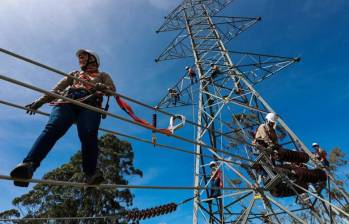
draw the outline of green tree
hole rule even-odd
[[[37,184],[31,191],[13,200],[13,205],[15,205],[25,218],[32,217],[73,217],[112,216],[124,211],[127,207],[131,206],[134,197],[128,189],[120,190],[119,189],[87,188],[83,189],[63,186],[56,186],[41,184]],[[142,172],[134,167],[133,163],[134,155],[130,143],[121,140],[110,134],[102,136],[99,140],[99,144],[100,152],[98,160],[99,168],[104,174],[107,183],[120,184],[128,184],[127,178],[131,176],[142,176]],[[71,161],[44,175],[43,179],[77,182],[82,182],[84,178],[82,171],[82,157],[80,151],[71,157]],[[105,223],[112,222],[105,220],[95,220],[91,221],[83,221],[83,223]],[[62,221],[57,223],[81,223],[80,221]],[[30,222],[33,223],[43,223],[41,222]]]
[[[0,212],[0,219],[11,219],[20,217],[20,214],[18,210],[14,209],[9,209],[11,210],[5,210],[7,211]]]
[[[330,151],[330,152],[328,156],[329,163],[330,165],[329,169],[329,173],[336,176],[336,180],[334,181],[330,181],[331,185],[326,193],[328,194],[326,195],[331,197],[327,198],[333,203],[340,206],[344,211],[348,211],[349,197],[349,195],[346,189],[345,182],[337,178],[342,178],[347,176],[345,174],[344,176],[341,172],[347,169],[348,161],[347,157],[346,159],[346,154],[340,148],[336,147]],[[337,189],[334,185],[338,186],[338,188]],[[338,215],[342,216],[342,213]]]
[[[345,154],[340,148],[336,147],[332,149],[329,155],[329,160],[331,167],[332,170],[337,170],[342,167],[342,168],[348,164],[348,160],[345,158]]]
[[[345,154],[340,148],[336,147],[331,150],[331,151],[328,157],[329,157],[329,161],[330,165],[329,169],[331,173],[335,174],[341,171],[345,170],[348,163],[348,161],[345,157]],[[338,179],[335,182],[336,185],[340,187],[341,191],[339,191],[335,188],[331,190],[331,196],[336,199],[345,199],[345,195],[349,195],[348,194],[345,190],[344,182]],[[338,175],[342,176],[342,173]]]

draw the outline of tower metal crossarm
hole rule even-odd
[[[227,51],[221,47],[260,21],[261,17],[244,17],[216,16],[216,14],[232,1],[214,1],[184,1],[165,18],[165,22],[157,32],[174,31],[180,31],[174,39],[166,48],[155,61],[160,63],[160,61],[194,57],[192,46],[192,39],[195,44],[196,55],[200,58],[197,62],[203,67],[206,76],[210,71],[209,64],[214,61],[222,70],[222,73],[227,73],[231,70],[241,70],[246,79],[253,84],[257,84],[279,71],[299,60],[292,58],[261,54],[247,52]],[[184,74],[180,79],[172,88],[180,93],[181,99],[175,106],[196,105],[193,94],[197,94],[200,89],[195,86],[193,93],[189,90],[193,85]],[[160,102],[157,106],[169,108],[174,106],[171,102],[171,95],[169,92]],[[236,63],[229,63],[226,56],[228,53],[232,55]],[[219,82],[214,83],[218,86],[227,79],[220,77]],[[191,28],[191,33],[188,32],[187,23]],[[202,9],[202,5],[206,6],[205,10]]]
[[[213,147],[233,151],[246,158],[255,159],[255,150],[251,143],[254,137],[253,133],[260,124],[264,122],[265,115],[273,110],[254,88],[255,84],[259,83],[277,72],[298,61],[300,59],[226,50],[225,44],[244,30],[259,21],[259,17],[244,19],[240,17],[221,17],[215,15],[232,1],[185,0],[165,18],[165,23],[157,32],[172,31],[176,30],[180,32],[175,39],[157,59],[156,61],[193,57],[199,81],[196,83],[184,82],[187,77],[183,76],[173,88],[180,92],[180,99],[178,105],[172,103],[172,107],[190,105],[197,105],[197,129],[196,142],[204,142]],[[255,186],[255,190],[244,194],[239,198],[229,196],[232,192],[222,191],[220,196],[213,199],[211,190],[206,190],[206,195],[200,194],[199,190],[194,190],[193,224],[197,224],[200,220],[209,223],[247,223],[251,216],[265,217],[274,223],[281,223],[279,216],[274,212],[274,208],[279,208],[292,219],[301,223],[305,222],[294,211],[302,211],[303,205],[295,203],[287,207],[275,200],[271,200],[259,189],[255,172],[250,168],[224,163],[221,169],[225,171],[223,178],[224,185]],[[310,157],[314,157],[312,153],[286,124],[283,120],[279,119],[280,123],[277,127],[278,136],[281,136],[280,143],[284,147],[306,152]],[[208,167],[208,160],[201,156],[203,148],[198,144],[196,151],[194,173],[194,186],[208,186],[212,181]],[[233,25],[233,32],[224,32],[218,27],[222,24],[222,18],[225,20],[224,25],[231,25],[235,18],[241,18],[239,25]],[[169,94],[160,101],[158,107],[168,107],[171,98]],[[326,223],[329,217],[317,217],[319,223]],[[213,156],[219,158],[224,157],[215,152],[211,152]],[[232,180],[241,180],[241,183],[232,183]],[[215,73],[214,67],[218,68],[219,72]],[[318,201],[314,206],[322,206]],[[264,199],[259,201],[258,197]]]

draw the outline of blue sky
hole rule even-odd
[[[173,61],[156,64],[154,61],[176,34],[155,34],[155,30],[162,24],[164,16],[180,2],[176,0],[164,0],[76,1],[2,0],[0,10],[0,46],[68,72],[79,68],[74,54],[77,48],[90,48],[99,53],[102,63],[101,70],[111,73],[119,92],[152,105],[156,104],[166,92],[168,86],[172,85],[183,73],[183,64],[191,61]],[[234,16],[261,16],[263,21],[228,44],[231,50],[250,51],[287,56],[301,56],[302,61],[257,86],[262,95],[307,145],[317,140],[327,150],[337,146],[348,152],[347,129],[349,122],[347,115],[349,96],[349,78],[347,70],[349,43],[349,33],[347,26],[349,19],[349,3],[344,0],[337,0],[335,4],[329,0],[318,1],[312,0],[279,1],[275,0],[237,0],[225,10],[224,14]],[[171,152],[131,141],[135,152],[135,165],[144,171],[144,178],[131,180],[131,184],[156,185],[193,185],[193,160],[192,156],[175,152]],[[25,155],[48,119],[39,115],[29,117],[22,111],[0,105],[0,173],[7,174]],[[0,72],[47,89],[51,88],[61,77],[4,55],[0,54]],[[65,137],[56,145],[35,175],[38,179],[46,172],[68,161],[71,155],[79,149],[79,143],[76,131],[73,126]],[[143,208],[173,201],[177,202],[192,195],[192,191],[164,191],[136,190],[135,206]],[[41,95],[1,81],[0,86],[1,99],[24,105]],[[0,181],[0,211],[11,208],[11,199],[24,193],[26,189],[12,187],[12,183]],[[103,127],[150,139],[151,133],[141,128],[128,125],[114,119],[103,120]],[[191,202],[174,214],[150,220],[143,223],[189,223],[191,219]],[[160,137],[163,142],[185,147],[190,150],[193,146],[178,143],[173,140]],[[139,106],[135,106],[135,110],[150,120],[151,112],[147,112]],[[111,111],[124,116],[123,112],[114,103]],[[193,134],[188,131],[183,134],[190,138]],[[42,110],[49,111],[50,107],[46,106]]]

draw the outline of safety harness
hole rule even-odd
[[[153,124],[148,123],[147,121],[138,117],[134,112],[131,106],[127,104],[124,100],[122,100],[120,96],[115,96],[115,99],[120,108],[124,110],[134,121],[139,123],[153,130],[153,132],[158,132],[169,136],[173,134],[175,130],[176,130],[184,126],[185,122],[185,117],[182,115],[177,115],[171,116],[170,121],[168,128],[157,128],[156,125],[156,114],[153,115]],[[175,123],[178,122],[180,123]]]
[[[95,89],[94,86],[87,84],[84,82],[77,81],[63,92],[62,95],[71,99],[94,106],[99,107],[97,108],[102,108],[102,104],[104,93]],[[78,78],[87,82],[91,82],[91,77],[95,77],[100,74],[99,73],[100,72],[96,71],[90,73],[82,72],[75,72],[74,76],[75,74]],[[55,106],[70,103],[62,100],[55,100],[50,102],[50,106]],[[109,107],[109,100],[110,96],[107,96],[107,102],[103,110],[108,111]],[[107,115],[103,114],[102,113],[102,118],[105,119]]]
[[[105,106],[103,110],[108,111],[109,107],[109,103],[110,97],[102,92],[97,90],[91,85],[85,83],[87,82],[91,82],[91,77],[95,77],[99,74],[98,71],[88,72],[88,74],[84,72],[77,72],[73,75],[79,77],[77,78],[84,81],[77,81],[74,83],[61,94],[64,96],[70,98],[83,103],[102,108],[102,104],[103,96],[106,95],[107,97],[107,101]],[[136,122],[141,124],[153,130],[154,133],[157,132],[167,135],[173,135],[174,131],[184,126],[185,122],[185,116],[177,114],[173,116],[171,116],[168,128],[160,129],[156,127],[156,114],[153,118],[153,125],[147,122],[147,121],[136,116],[131,106],[126,103],[120,96],[115,96],[116,103]],[[70,103],[62,100],[60,100],[50,102],[50,105],[53,106]],[[106,114],[102,114],[102,118],[105,119],[106,118]]]

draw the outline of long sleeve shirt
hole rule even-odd
[[[327,153],[324,149],[320,148],[318,150],[317,149],[315,153],[314,153],[316,157],[324,166],[329,167],[330,165],[328,160],[327,159]]]
[[[211,73],[213,74],[214,73],[218,73],[216,74],[220,73],[220,70],[218,66],[216,65],[214,65],[211,69]]]
[[[222,173],[220,169],[216,168],[214,169],[212,169],[211,172],[210,176],[212,177],[212,181],[213,180],[218,183],[219,183],[219,187],[223,187],[222,177]]]
[[[188,72],[187,72],[189,77],[191,78],[195,78],[197,75],[195,71],[191,68],[189,68]]]
[[[261,124],[258,128],[256,133],[255,136],[255,141],[259,142],[263,142],[268,145],[273,144],[277,144],[278,142],[276,133],[274,128],[269,127],[267,124]]]
[[[94,84],[99,83],[101,83],[107,86],[108,90],[109,90],[114,92],[116,89],[112,79],[111,79],[110,75],[104,72],[93,73],[89,74],[82,71],[75,71],[68,74],[75,77],[89,82]],[[59,81],[53,88],[51,91],[52,92],[62,95],[67,89],[72,87],[75,88],[84,88],[88,90],[89,90],[93,87],[78,80],[74,79],[71,77],[65,77]],[[44,104],[52,101],[56,99],[55,98],[46,94],[35,101]]]

